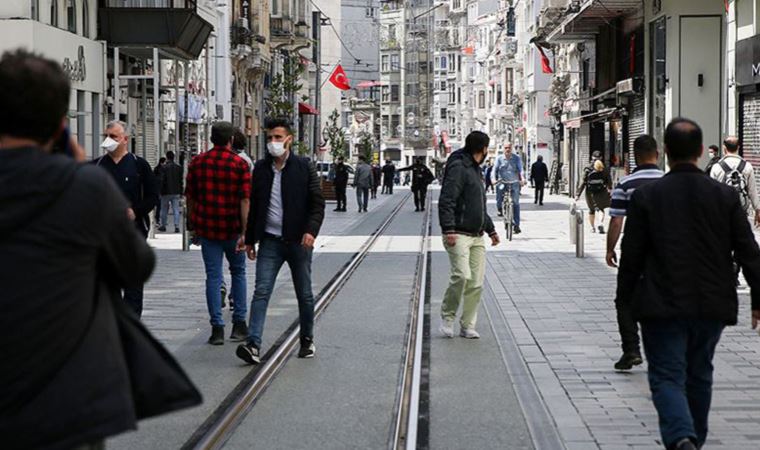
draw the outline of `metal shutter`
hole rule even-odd
[[[637,138],[645,133],[645,96],[639,96],[634,98],[631,107],[628,123],[628,136],[629,140],[628,144],[629,156],[629,171],[632,172],[636,167],[634,152],[633,153],[634,142]]]
[[[751,163],[754,169],[756,178],[760,175],[760,93],[746,94],[741,96],[741,124],[740,136],[742,144],[744,158]]]

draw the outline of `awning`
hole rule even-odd
[[[363,81],[356,86],[356,88],[369,88],[379,86],[383,85],[382,84],[382,83],[378,81]]]
[[[308,104],[303,102],[299,102],[298,107],[299,105],[299,114],[304,115],[319,115],[319,113],[317,109],[311,105]]]
[[[614,115],[619,113],[623,114],[623,110],[619,108],[609,108],[579,116],[574,117],[570,117],[563,121],[563,124],[568,128],[580,128],[580,121],[586,121],[590,122],[599,120],[606,119]]]
[[[642,5],[641,0],[586,0],[580,8],[578,12],[567,15],[560,25],[550,32],[545,39],[549,42],[566,41],[579,41],[591,39],[598,33],[601,26],[606,26],[615,18],[640,13]]]

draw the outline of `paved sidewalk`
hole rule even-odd
[[[616,273],[604,263],[605,235],[591,234],[586,223],[586,259],[577,259],[569,242],[568,212],[570,199],[551,195],[540,210],[532,205],[532,196],[523,195],[522,232],[514,241],[488,253],[487,279],[498,305],[542,398],[556,425],[563,441],[568,449],[649,449],[661,447],[656,413],[651,402],[646,376],[646,364],[628,373],[616,373],[612,367],[620,352],[614,305]],[[749,326],[749,300],[746,290],[741,290],[739,324],[725,330],[715,358],[715,379],[709,437],[705,448],[731,450],[759,448],[760,441],[760,338]],[[490,208],[495,211],[495,205],[490,197]]]

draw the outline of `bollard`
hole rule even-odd
[[[569,214],[569,237],[571,246],[576,244],[577,225],[577,221],[576,217],[577,213],[577,207],[575,203],[573,203],[570,209]]]
[[[182,251],[190,251],[190,238],[189,233],[186,226],[187,222],[188,213],[187,208],[187,201],[185,197],[181,195],[180,200],[180,204],[181,216],[183,220],[181,220],[182,244]]]
[[[158,225],[159,220],[156,216],[156,212],[155,207],[149,214],[149,225],[148,238],[151,239],[155,239],[156,229]]]
[[[583,212],[582,210],[576,210],[576,243],[576,258],[585,258],[584,237]]]

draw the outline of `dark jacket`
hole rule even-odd
[[[693,318],[717,319],[727,324],[736,324],[738,305],[732,254],[740,265],[751,288],[752,309],[760,309],[760,252],[736,191],[730,187],[713,180],[693,165],[678,165],[661,179],[636,189],[630,203],[622,246],[617,295],[620,300],[631,303],[634,315],[638,320],[654,319]]]
[[[713,166],[721,161],[722,157],[718,155],[717,155],[710,159],[705,169],[705,173],[709,175],[710,175]]]
[[[325,202],[320,185],[320,181],[315,168],[308,159],[298,156],[291,152],[287,160],[281,176],[281,190],[283,210],[283,223],[282,236],[285,241],[292,242],[300,242],[304,234],[308,233],[316,237],[320,230],[324,217]],[[255,165],[252,177],[251,204],[246,235],[246,244],[251,245],[261,240],[264,235],[274,174],[272,166],[274,159],[268,154],[264,159],[258,160]]]
[[[149,415],[136,398],[133,388],[161,403],[167,394],[174,395],[173,373],[159,373],[165,383],[147,387],[134,381],[147,371],[132,372],[134,361],[124,352],[126,338],[114,309],[124,305],[115,286],[142,285],[151,273],[155,262],[153,252],[126,216],[128,203],[111,177],[105,171],[90,165],[79,165],[67,157],[47,154],[35,148],[0,150],[0,282],[3,287],[0,297],[0,352],[3,368],[0,372],[0,440],[3,448],[67,449],[102,439],[136,427],[136,419]],[[135,316],[129,327],[139,327],[141,333],[147,333]],[[153,413],[171,405],[155,404],[147,408]],[[148,367],[154,367],[156,360],[151,360]]]
[[[379,186],[381,182],[382,170],[380,166],[378,165],[373,165],[372,167],[373,183],[373,188],[375,188]]]
[[[357,165],[355,170],[353,182],[353,187],[361,188],[366,189],[372,188],[374,184],[374,179],[371,167],[366,163],[360,161]]]
[[[396,172],[395,165],[391,164],[386,164],[382,167],[383,181],[384,185],[388,186],[389,185],[393,185]]]
[[[535,183],[542,186],[549,177],[548,169],[545,163],[542,161],[540,162],[538,161],[532,164],[531,170],[530,179]]]
[[[109,156],[105,155],[92,161],[93,164],[107,170],[112,176],[123,193],[130,203],[130,207],[134,210],[136,218],[135,223],[144,236],[147,236],[150,222],[149,214],[159,203],[159,181],[146,160],[129,152],[122,159],[117,166]]]
[[[182,195],[182,184],[183,172],[181,166],[173,161],[167,161],[162,168],[161,185],[161,189],[160,191],[161,195]]]
[[[450,155],[447,161],[444,179],[439,200],[439,218],[443,234],[457,233],[478,236],[485,232],[489,234],[495,233],[494,225],[487,212],[485,189],[481,177],[480,169],[468,151],[458,150]]]
[[[415,163],[413,165],[398,169],[398,172],[411,171],[412,173],[412,189],[417,189],[427,187],[435,178],[431,171],[423,164]]]
[[[336,163],[334,167],[334,182],[335,186],[346,187],[348,183],[349,174],[348,167],[343,163]]]

